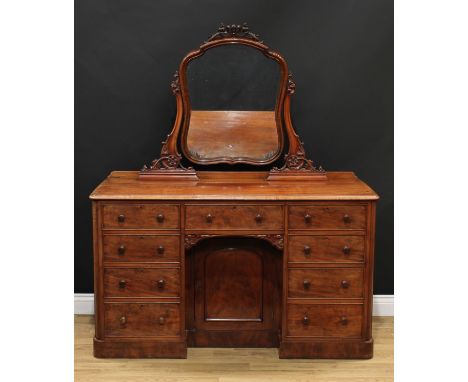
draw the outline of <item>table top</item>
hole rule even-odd
[[[328,180],[284,180],[267,181],[268,172],[221,172],[197,171],[199,181],[175,180],[141,180],[138,176],[138,171],[114,171],[90,194],[90,199],[95,200],[247,200],[282,200],[286,201],[290,200],[301,201],[314,200],[318,201],[361,200],[378,200],[379,196],[366,184],[357,178],[353,172],[328,172]]]

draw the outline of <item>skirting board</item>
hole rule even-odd
[[[394,295],[374,295],[373,304],[373,316],[394,316]],[[94,294],[74,294],[74,313],[80,315],[90,315],[94,314]]]

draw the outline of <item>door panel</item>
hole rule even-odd
[[[281,297],[281,253],[271,245],[260,240],[247,238],[211,238],[201,243],[187,254],[190,258],[187,262],[189,278],[187,282],[189,289],[187,295],[187,326],[189,330],[189,337],[188,341],[190,346],[229,346],[274,347],[278,345],[278,331],[280,327]]]

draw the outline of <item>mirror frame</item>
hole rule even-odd
[[[183,59],[179,68],[179,79],[183,110],[183,121],[181,129],[180,144],[183,155],[191,162],[204,165],[215,164],[235,164],[240,163],[254,165],[267,165],[276,161],[281,155],[284,149],[284,132],[282,118],[283,106],[288,84],[288,69],[286,61],[279,53],[272,51],[252,34],[252,38],[238,37],[223,37],[218,35],[219,32],[207,40],[200,48],[187,54]],[[205,159],[193,157],[188,147],[187,140],[190,126],[191,110],[190,93],[188,88],[187,73],[187,67],[191,61],[203,56],[206,52],[214,48],[225,45],[241,45],[248,46],[257,50],[266,57],[277,62],[280,69],[280,77],[279,90],[276,97],[275,106],[275,118],[278,136],[278,146],[274,155],[266,159],[257,159],[245,157],[233,157],[225,156]]]
[[[272,167],[266,180],[327,180],[326,174],[321,166],[316,168],[311,160],[307,159],[303,145],[293,127],[290,114],[290,100],[295,91],[295,85],[285,60],[279,53],[271,50],[260,40],[258,35],[251,32],[246,23],[242,25],[227,25],[221,24],[217,31],[196,50],[191,52],[185,56],[175,74],[171,86],[172,91],[176,98],[177,111],[172,131],[163,142],[160,157],[152,161],[149,167],[144,165],[140,172],[140,179],[151,180],[177,179],[184,180],[198,180],[195,170],[191,167],[185,167],[182,163],[182,156],[179,151],[179,147],[187,160],[195,164],[212,165],[216,163],[245,163],[262,166],[270,164],[276,160],[284,153],[284,165],[280,167]],[[225,44],[241,44],[250,46],[257,49],[280,64],[281,74],[280,92],[276,102],[275,113],[278,127],[280,148],[277,155],[270,159],[264,161],[252,160],[240,160],[221,158],[225,161],[203,160],[194,160],[182,142],[186,141],[190,113],[186,74],[187,65],[193,59],[202,55],[209,49]],[[285,148],[286,139],[289,144],[286,152]]]

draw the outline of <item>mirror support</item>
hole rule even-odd
[[[176,70],[171,86],[172,91],[176,98],[177,111],[173,128],[171,132],[167,137],[166,141],[162,141],[162,147],[160,155],[160,158],[153,160],[148,168],[145,164],[140,172],[139,177],[140,179],[149,180],[162,180],[169,179],[192,180],[197,181],[198,179],[196,172],[192,167],[184,167],[181,162],[182,157],[177,148],[177,142],[183,113],[182,98],[180,92],[179,74]]]
[[[327,180],[326,172],[320,167],[316,168],[311,160],[307,159],[303,145],[293,127],[290,114],[290,107],[291,97],[295,92],[295,85],[288,71],[286,61],[279,53],[271,51],[259,39],[258,35],[251,32],[246,24],[240,25],[222,25],[197,51],[190,52],[182,61],[179,68],[179,72],[175,73],[171,86],[172,91],[176,98],[177,108],[175,121],[171,132],[162,144],[160,157],[152,161],[149,167],[145,166],[141,169],[139,177],[146,180],[156,180],[175,179],[198,181],[196,171],[191,167],[184,167],[181,162],[183,158],[178,148],[181,143],[181,137],[186,136],[187,125],[184,120],[190,115],[187,105],[188,96],[186,86],[185,73],[188,62],[200,55],[206,50],[224,44],[242,44],[251,46],[256,48],[278,61],[284,74],[283,85],[277,105],[277,114],[282,117],[284,123],[280,124],[288,144],[288,150],[284,157],[284,165],[280,167],[273,167],[268,174],[267,180],[271,181],[292,180]],[[184,154],[185,159],[191,160]]]
[[[284,156],[284,164],[281,168],[273,167],[270,171],[267,180],[326,180],[327,178],[325,170],[320,165],[317,169],[311,160],[307,159],[303,145],[295,131],[292,125],[290,110],[291,97],[295,92],[295,84],[290,73],[288,79],[287,94],[284,101],[283,112],[287,137],[289,142],[289,150]]]

